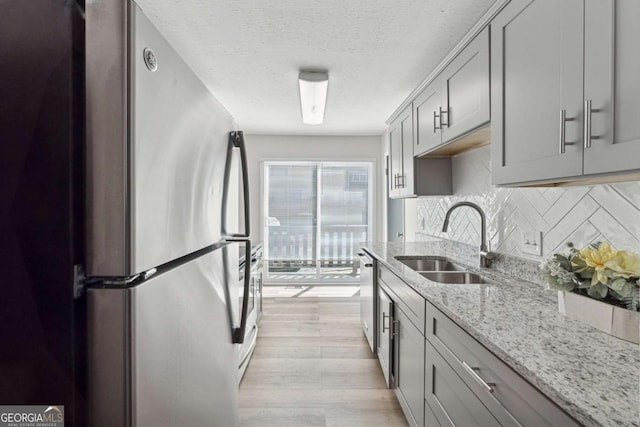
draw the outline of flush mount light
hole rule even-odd
[[[323,122],[325,109],[328,85],[328,72],[299,72],[299,84],[302,115],[303,123],[311,125],[321,124]]]

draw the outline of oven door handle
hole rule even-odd
[[[250,294],[250,282],[251,278],[250,263],[244,262],[243,301],[241,311],[241,316],[240,325],[238,328],[234,328],[232,336],[233,340],[233,343],[242,344],[244,341],[247,323],[248,313],[248,302]],[[245,245],[245,260],[251,260],[251,243],[249,239]]]

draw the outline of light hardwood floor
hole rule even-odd
[[[264,310],[256,350],[240,386],[240,427],[298,426],[305,427],[408,426],[393,392],[387,389],[376,357],[371,352],[360,328],[359,317],[359,301],[357,296],[349,298],[264,298]]]

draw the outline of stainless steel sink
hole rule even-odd
[[[432,271],[428,272],[420,272],[419,274],[432,281],[441,283],[456,284],[491,284],[496,283],[491,280],[474,273],[462,271],[458,271],[454,272],[450,271]]]
[[[399,256],[395,258],[408,267],[416,271],[464,271],[465,268],[450,262],[448,259],[441,257],[409,257]]]

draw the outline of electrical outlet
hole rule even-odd
[[[521,234],[521,251],[524,253],[542,256],[542,232],[534,231],[522,231]]]

